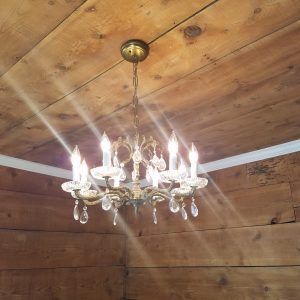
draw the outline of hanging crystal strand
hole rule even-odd
[[[153,223],[156,224],[157,224],[156,208],[154,206],[153,210],[152,215],[153,213]]]
[[[114,214],[113,225],[116,226],[117,224],[118,210],[118,208],[115,208],[114,210]]]
[[[87,207],[85,206],[84,205],[83,210],[80,216],[80,223],[84,224],[87,223],[88,219]]]
[[[73,216],[75,220],[79,220],[79,210],[78,205],[79,201],[77,200],[76,199],[75,204],[73,211]]]
[[[181,209],[181,214],[183,219],[186,220],[187,220],[187,213],[184,207],[185,207],[185,205],[183,202]]]
[[[120,181],[122,181],[126,180],[126,174],[124,170],[124,163],[121,163],[120,166],[121,168],[119,176]]]
[[[161,154],[161,158],[159,160],[159,164],[158,168],[161,172],[162,171],[166,169],[166,163],[163,157],[163,154]]]
[[[152,167],[148,165],[146,171],[146,180],[150,183],[152,180],[150,175],[150,171],[149,168]]]
[[[109,197],[105,195],[106,196],[102,197],[101,202],[102,209],[106,211],[110,210],[112,205],[111,201]]]
[[[115,167],[119,167],[120,166],[119,162],[118,157],[117,158],[118,153],[119,152],[115,151],[113,159],[113,166]]]
[[[195,203],[195,199],[196,198],[192,197],[191,209],[191,213],[193,217],[197,217],[198,215],[198,208],[196,204]]]
[[[160,163],[160,160],[156,154],[156,151],[154,151],[154,154],[151,160],[153,165],[153,166],[158,168]]]
[[[170,201],[169,202],[169,207],[171,212],[176,213],[180,210],[180,207],[178,203],[175,199],[173,195],[172,196],[172,197]]]

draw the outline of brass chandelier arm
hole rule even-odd
[[[104,177],[106,185],[106,186],[108,189],[110,191],[122,193],[128,197],[132,197],[132,193],[130,189],[124,186],[118,187],[113,187],[109,182],[110,177]]]
[[[133,149],[131,144],[128,138],[125,139],[121,137],[119,137],[112,145],[112,149],[114,152],[118,152],[119,149],[123,147],[123,148],[127,149],[128,153],[128,157],[124,160],[119,163],[125,165],[129,162],[131,161],[133,154]]]

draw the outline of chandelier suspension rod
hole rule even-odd
[[[136,146],[137,144],[138,146],[139,136],[139,126],[138,107],[138,97],[137,93],[138,85],[138,61],[134,62],[133,63],[133,76],[132,81],[133,79],[133,97],[132,101],[134,120],[135,139]]]

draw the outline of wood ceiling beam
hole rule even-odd
[[[300,56],[298,45],[292,42],[300,35],[299,27],[300,23],[296,22],[272,35],[258,41],[218,61],[216,65],[209,65],[165,88],[158,91],[143,99],[142,103],[146,107],[140,110],[140,121],[143,134],[154,134],[163,140],[164,134],[168,137],[171,127],[179,132],[179,137],[185,137],[183,142],[196,140],[203,162],[211,161],[230,156],[241,153],[299,138],[299,131],[296,126],[290,127],[290,131],[281,132],[286,127],[297,122],[297,101],[300,89],[298,77]],[[112,136],[129,134],[131,129],[131,107],[126,107],[109,116],[101,118],[93,125],[97,128],[104,128],[108,134]],[[88,153],[90,165],[98,160],[97,138],[89,127],[85,127],[75,132],[63,136],[71,146],[79,143],[82,153]],[[22,156],[29,160],[44,161],[50,164],[62,166],[66,160],[63,149],[59,149],[59,143],[55,141],[44,145]],[[16,148],[14,140],[22,140],[22,136],[12,136],[11,147]],[[240,141],[242,129],[247,135],[246,140]],[[285,122],[290,117],[290,124]]]
[[[199,3],[191,0],[183,2],[178,0],[170,2],[158,1],[158,0],[145,3],[140,3],[136,1],[124,1],[120,0],[112,2],[89,0],[82,5],[64,22],[54,30],[1,78],[0,83],[0,99],[3,98],[0,104],[0,109],[3,113],[3,117],[0,121],[1,133],[20,124],[55,102],[59,101],[66,96],[103,74],[122,60],[119,52],[119,48],[123,41],[133,37],[142,38],[147,42],[151,42],[190,17],[216,1],[208,0],[203,0]],[[30,101],[34,105],[27,105]]]
[[[35,2],[27,0],[24,1],[14,0],[8,1],[0,1],[0,25],[1,29],[0,42],[1,46],[0,51],[0,59],[1,63],[0,68],[0,76],[3,76],[7,72],[46,37],[49,33],[58,27],[77,9],[87,0],[63,1],[39,1]]]
[[[156,41],[152,46],[152,51],[149,60],[141,65],[143,86],[141,91],[141,95],[146,95],[171,83],[204,66],[215,64],[218,59],[256,41],[269,34],[295,21],[299,15],[296,7],[292,11],[291,6],[295,2],[285,1],[276,2],[271,5],[266,5],[262,0],[254,4],[243,1],[243,6],[239,5],[240,14],[238,20],[231,16],[229,2],[223,1],[211,6]],[[121,64],[69,97],[51,106],[38,117],[48,118],[60,134],[65,134],[81,127],[86,123],[102,117],[120,109],[128,104],[132,94],[128,88],[130,82],[128,75],[131,66]],[[6,154],[17,155],[31,150],[53,139],[51,134],[38,118],[33,118],[16,129],[11,131],[9,136],[2,139],[3,143],[0,147]],[[201,29],[200,36],[187,38],[185,30],[194,25]],[[21,143],[14,149],[9,147],[10,140],[22,139]],[[171,46],[178,50],[171,52],[160,52]],[[89,105],[81,100],[86,98],[90,99]],[[218,20],[220,24],[215,22],[216,16],[221,16]],[[187,64],[179,64],[179,59]],[[227,19],[222,18],[228,12]],[[76,107],[71,106],[76,102]],[[203,43],[204,37],[207,42]]]

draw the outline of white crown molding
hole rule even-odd
[[[198,174],[201,174],[244,164],[262,160],[272,158],[278,156],[292,153],[300,151],[300,139],[293,141],[246,153],[230,157],[207,163],[198,165]],[[72,172],[68,170],[51,166],[29,161],[0,154],[0,165],[32,172],[56,177],[72,180]],[[147,186],[148,182],[144,179],[140,181],[142,186]],[[97,184],[103,185],[103,182],[97,181]]]
[[[279,156],[297,152],[300,151],[300,139],[293,141],[253,151],[245,153],[214,161],[202,164],[198,164],[198,168],[197,173],[202,174],[214,171],[228,168],[244,164],[262,160],[267,159],[273,158]],[[145,178],[141,182],[142,187],[149,185]]]

